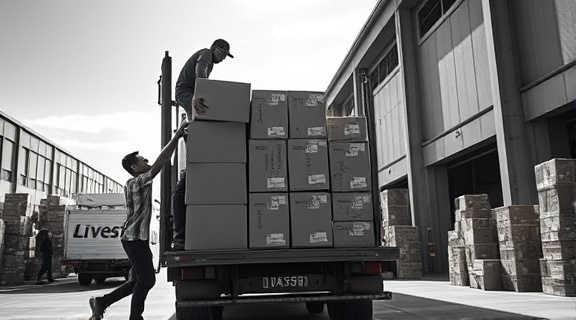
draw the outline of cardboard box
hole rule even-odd
[[[330,161],[331,183],[332,191],[337,192],[342,192],[367,191],[371,190],[371,172],[368,145],[364,142],[357,143],[347,142],[334,142],[330,144]]]
[[[367,123],[365,117],[328,117],[327,120],[327,132],[329,141],[356,141],[358,142],[367,141]]]
[[[187,168],[186,193],[186,205],[212,204],[247,204],[246,175],[246,164],[242,163],[188,163]]]
[[[232,162],[243,163],[247,162],[246,145],[246,126],[244,123],[228,122],[203,121],[192,121],[188,127],[187,144],[187,162]]]
[[[328,190],[330,185],[330,179],[328,161],[327,141],[323,139],[290,139],[288,142],[288,158],[290,191],[323,190]]]
[[[205,103],[210,107],[206,109],[204,114],[197,116],[197,119],[206,120],[214,120],[236,122],[248,123],[250,119],[250,84],[246,83],[212,80],[201,78],[196,80],[195,85],[195,97],[205,97]]]
[[[286,141],[280,140],[249,140],[249,192],[267,192],[288,191],[288,175],[287,164]]]
[[[290,193],[291,240],[292,247],[296,248],[317,247],[333,247],[333,236],[331,214],[331,198],[329,193],[325,192],[304,192],[302,193]]]
[[[253,139],[288,139],[288,118],[287,95],[286,91],[253,90],[252,93],[250,130],[250,137]]]
[[[375,243],[374,225],[373,221],[355,221],[353,222],[334,222],[333,228],[334,232],[334,247],[373,247]]]
[[[186,219],[185,250],[218,249],[247,249],[248,235],[247,220],[247,210],[245,205],[196,205],[192,206],[187,206]]]
[[[291,139],[302,138],[327,138],[326,127],[326,109],[324,97],[324,93],[319,92],[288,91],[288,101],[290,137]]]
[[[369,221],[374,219],[372,196],[370,193],[333,193],[332,196],[333,218],[334,221]]]
[[[249,219],[249,248],[288,248],[290,245],[290,231],[289,202],[288,193],[251,193],[249,196],[249,207],[248,211]]]

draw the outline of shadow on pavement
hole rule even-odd
[[[375,301],[374,306],[374,320],[390,319],[395,320],[423,319],[462,320],[497,320],[512,319],[516,320],[541,319],[523,315],[464,305],[400,294],[394,294],[393,299],[389,301]],[[267,320],[271,319],[280,320],[330,320],[326,309],[322,314],[312,315],[307,312],[303,304],[277,303],[273,304],[259,304],[226,306],[223,320]],[[172,315],[169,320],[176,320],[176,316]]]
[[[0,287],[0,295],[11,294],[49,293],[59,293],[82,292],[106,289],[114,289],[126,281],[122,278],[108,278],[104,284],[97,284],[94,281],[89,285],[84,286],[79,284],[75,278],[64,278],[62,279],[56,279],[56,282],[42,285],[35,285],[33,281],[23,285],[12,287]]]

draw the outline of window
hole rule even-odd
[[[419,32],[421,38],[427,34],[434,26],[450,9],[458,0],[428,0],[421,8],[418,12]]]
[[[13,180],[12,169],[13,165],[14,153],[14,142],[0,137],[0,140],[4,140],[1,146],[1,156],[2,154],[1,163],[1,171],[0,178],[3,180],[12,182]]]
[[[27,186],[28,183],[27,179],[29,170],[29,159],[30,153],[28,149],[21,147],[19,152],[18,167],[18,172],[20,173],[20,177],[18,182],[20,185]]]
[[[399,62],[397,49],[397,45],[394,43],[389,50],[378,64],[374,70],[370,73],[369,78],[371,85],[373,91],[379,84],[383,83],[388,76],[395,70]]]

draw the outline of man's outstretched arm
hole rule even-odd
[[[151,179],[153,179],[162,169],[165,163],[169,161],[175,149],[176,149],[179,138],[183,136],[190,122],[188,121],[182,121],[182,122],[172,138],[168,143],[163,149],[158,157],[153,164],[150,171],[151,173]]]

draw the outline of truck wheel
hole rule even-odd
[[[106,276],[98,276],[94,277],[94,278],[96,282],[96,283],[100,285],[105,283],[106,279]]]
[[[321,314],[324,310],[324,303],[322,302],[306,302],[305,304],[307,311],[311,314]]]
[[[92,276],[89,274],[83,273],[79,273],[78,276],[78,281],[80,285],[89,285],[92,281]]]
[[[328,312],[331,320],[347,320],[351,319],[360,320],[373,320],[373,306],[371,300],[354,300],[352,301],[347,301],[329,302],[327,305]]]
[[[222,320],[223,312],[224,307],[219,306],[214,307],[176,307],[176,320]]]

